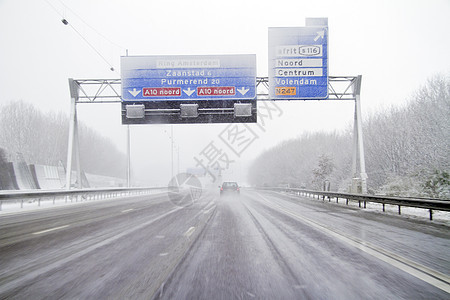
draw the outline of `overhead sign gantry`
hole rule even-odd
[[[367,175],[365,169],[360,100],[361,76],[329,76],[328,63],[328,18],[306,18],[306,27],[283,28],[269,28],[269,77],[256,77],[256,55],[158,56],[142,56],[122,57],[122,79],[77,80],[69,79],[72,101],[67,166],[67,189],[71,186],[72,151],[78,152],[76,103],[103,103],[120,102],[122,106],[122,124],[183,123],[248,123],[257,121],[257,101],[280,100],[355,100],[354,145],[352,173],[354,186],[359,185],[360,192],[367,193]],[[258,85],[266,89],[262,92],[257,90]],[[130,174],[130,166],[128,162],[128,183]],[[359,157],[359,169],[357,162]]]

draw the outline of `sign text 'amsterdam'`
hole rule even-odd
[[[184,55],[182,56],[129,56],[121,57],[122,87],[122,101],[137,101],[204,100],[225,100],[256,99],[256,55],[217,55],[195,56]]]

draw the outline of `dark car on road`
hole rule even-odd
[[[223,182],[222,186],[220,186],[220,195],[222,196],[226,194],[234,194],[239,195],[240,193],[240,189],[237,183],[238,182]]]

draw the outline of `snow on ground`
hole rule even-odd
[[[109,201],[114,200],[120,198],[126,197],[127,196],[107,197],[94,199],[90,199],[79,196],[78,197],[72,196],[74,197],[59,197],[54,199],[52,198],[45,198],[40,200],[36,199],[10,200],[0,200],[0,216],[13,213],[31,211],[46,209],[50,209],[56,207],[64,206],[77,205],[88,202]],[[146,195],[161,193],[161,190],[150,190]],[[132,197],[137,195],[129,195]],[[167,193],[164,190],[163,193]]]
[[[429,210],[420,208],[401,206],[401,215],[398,214],[398,206],[386,204],[385,207],[385,212],[383,212],[383,207],[381,203],[366,202],[366,208],[364,209],[364,204],[361,200],[361,209],[375,213],[394,215],[401,217],[413,219],[424,220],[424,219],[429,220]],[[433,210],[433,219],[431,222],[445,225],[450,226],[450,212],[446,211]],[[332,198],[329,203],[327,197],[324,201],[331,204],[338,205],[346,205],[346,200],[341,198],[336,204],[336,198]],[[359,208],[359,204],[358,201],[353,201],[349,200],[348,206],[354,208]],[[316,199],[310,198],[313,201],[322,201],[322,200],[315,198]]]

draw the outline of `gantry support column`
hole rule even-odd
[[[365,164],[365,157],[363,137],[362,126],[361,104],[360,95],[362,75],[358,75],[355,79],[353,86],[353,92],[355,99],[355,105],[354,128],[353,158],[352,171],[352,192],[357,193],[367,194],[367,176]]]

